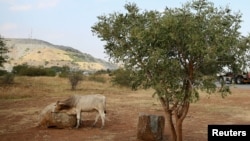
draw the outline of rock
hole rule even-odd
[[[165,120],[164,116],[153,115],[141,114],[140,113],[139,117],[137,133],[137,138],[142,140],[149,141],[161,141],[163,139],[163,135],[165,124]]]
[[[51,119],[47,121],[47,127],[65,128],[71,128],[76,126],[76,121],[77,123],[76,116],[77,115],[70,115],[64,112],[60,112],[56,113],[51,113]]]
[[[76,113],[75,108],[67,109],[63,110],[59,112],[54,112],[55,106],[56,103],[51,103],[51,104],[45,107],[41,112],[39,116],[39,118],[38,127],[49,128],[49,127],[62,128],[71,128],[76,126],[76,121],[77,123],[76,117]]]

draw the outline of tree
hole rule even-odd
[[[182,124],[188,112],[191,103],[198,100],[200,91],[204,91],[210,94],[216,92],[217,88],[215,84],[216,74],[226,66],[230,68],[241,62],[237,57],[244,54],[244,50],[247,46],[245,44],[239,47],[237,46],[243,39],[238,30],[240,26],[241,13],[233,13],[228,7],[224,8],[216,8],[212,3],[205,0],[196,0],[185,4],[180,8],[166,8],[164,12],[152,11],[140,11],[136,4],[131,3],[125,4],[126,13],[115,12],[111,14],[98,17],[98,22],[92,26],[92,32],[102,40],[106,42],[105,47],[106,53],[115,61],[124,63],[124,67],[132,72],[130,76],[134,77],[132,86],[135,89],[142,85],[145,88],[153,88],[155,91],[154,95],[158,96],[164,110],[166,119],[166,124],[171,134],[170,139],[173,141],[182,141]],[[231,91],[224,85],[219,90],[224,97]]]
[[[75,90],[77,85],[81,82],[80,81],[84,80],[83,79],[83,76],[81,71],[74,71],[70,72],[70,73],[68,77],[71,85],[71,90]]]
[[[3,67],[3,64],[7,62],[7,58],[6,54],[8,51],[8,50],[4,41],[2,37],[0,35],[0,67]]]
[[[120,68],[118,69],[113,71],[111,75],[112,76],[111,81],[113,85],[118,85],[124,87],[131,87],[130,84],[131,86],[131,82],[133,78],[130,77],[130,73],[129,71],[122,68]]]

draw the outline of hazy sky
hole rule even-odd
[[[104,43],[100,41],[100,39],[92,35],[91,28],[97,21],[97,16],[112,13],[117,11],[122,12],[124,11],[124,5],[129,2],[136,3],[141,10],[154,10],[163,11],[167,7],[181,7],[182,4],[187,2],[187,0],[0,0],[0,35],[5,38],[31,38],[44,40],[56,45],[62,45],[74,47],[82,52],[90,54],[95,57],[107,60],[108,58],[104,51]],[[250,32],[250,9],[249,11],[250,1],[246,0],[242,1],[238,0],[210,0],[217,7],[221,6],[224,7],[228,5],[232,10],[236,12],[240,11],[243,15],[242,19],[243,21],[241,25],[242,26],[241,31],[243,35],[248,35]]]

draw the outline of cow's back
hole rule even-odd
[[[80,108],[82,112],[86,111],[87,112],[93,110],[105,110],[105,105],[106,97],[103,95],[99,94],[96,94],[92,95],[83,95],[78,97],[79,99],[78,104],[77,102],[76,108],[78,109]]]

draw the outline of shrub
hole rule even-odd
[[[117,85],[127,87],[131,87],[132,81],[132,77],[130,75],[130,71],[123,69],[118,69],[114,71],[113,72],[111,75],[112,76],[111,81],[114,85]]]
[[[103,74],[110,74],[111,72],[111,70],[109,69],[105,70],[101,69],[103,70],[99,70],[94,73],[95,74],[100,74],[98,75]]]
[[[106,79],[100,75],[94,74],[93,74],[89,76],[88,79],[88,80],[97,82],[104,83],[106,82]]]
[[[9,73],[5,70],[0,70],[0,76],[2,76],[7,74]]]
[[[5,85],[12,84],[14,83],[14,79],[15,75],[12,73],[8,73],[4,75],[1,77],[1,84]]]
[[[70,73],[70,68],[68,66],[64,66],[60,68],[57,68],[58,71],[56,72],[60,72],[59,76],[62,77],[68,77]]]
[[[79,84],[79,82],[83,80],[83,76],[81,71],[75,71],[77,72],[72,72],[69,74],[69,78],[68,76],[71,86],[71,90],[75,90],[77,85]]]
[[[24,76],[54,76],[56,75],[56,71],[52,70],[54,69],[41,67],[28,66],[27,64],[23,64],[23,65],[14,66],[12,72],[17,75]]]

